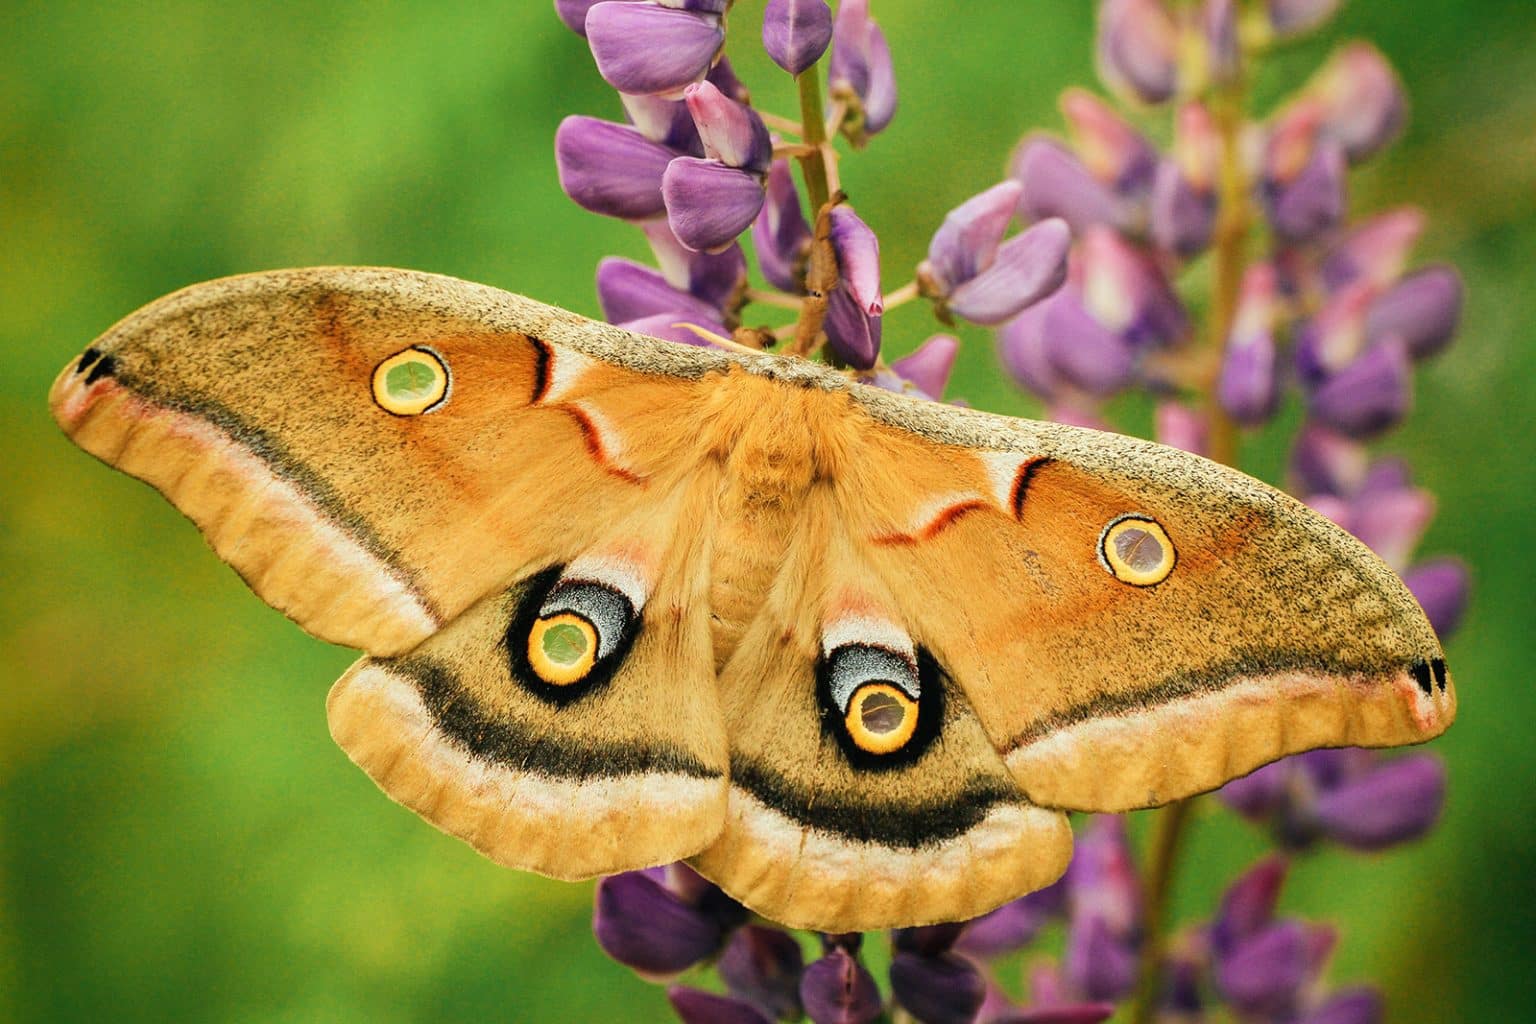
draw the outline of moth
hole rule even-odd
[[[331,735],[389,796],[502,864],[568,880],[685,860],[752,909],[786,925],[843,932],[969,918],[1055,880],[1072,846],[1066,812],[1142,809],[1208,790],[1276,758],[1318,746],[1415,744],[1441,733],[1455,717],[1456,694],[1431,625],[1400,580],[1356,539],[1275,489],[1189,453],[1113,434],[994,415],[885,392],[803,359],[708,350],[640,336],[482,285],[402,270],[337,268],[261,273],[192,286],[120,321],[60,373],[50,396],[56,421],[85,450],[163,491],[259,595],[317,637],[365,652],[329,692]]]

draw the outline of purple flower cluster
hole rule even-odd
[[[866,1],[768,0],[761,39],[772,62],[798,80],[803,105],[797,120],[761,113],[722,56],[731,0],[555,0],[556,13],[589,44],[600,75],[621,94],[624,123],[576,115],[562,122],[554,143],[562,188],[584,209],[632,222],[647,236],[656,266],[610,257],[597,266],[597,291],[607,320],[670,341],[818,353],[868,384],[941,400],[960,342],[938,333],[902,359],[881,358],[883,313],[894,305],[924,299],[939,323],[995,326],[1003,368],[1062,421],[1104,427],[1106,401],[1137,387],[1156,397],[1156,434],[1163,442],[1232,461],[1235,431],[1264,427],[1290,402],[1305,410],[1291,453],[1291,487],[1301,498],[1368,544],[1407,581],[1442,637],[1454,629],[1467,601],[1466,571],[1455,559],[1416,560],[1414,552],[1435,508],[1401,459],[1373,458],[1366,447],[1410,412],[1413,365],[1444,350],[1458,326],[1463,288],[1450,267],[1409,268],[1424,216],[1410,207],[1346,224],[1348,170],[1388,146],[1404,125],[1405,97],[1390,64],[1367,43],[1345,44],[1293,95],[1257,119],[1246,110],[1246,83],[1268,46],[1326,24],[1340,0],[1099,0],[1097,54],[1102,83],[1125,106],[1167,109],[1171,143],[1162,151],[1118,105],[1077,87],[1060,97],[1067,136],[1029,135],[1015,149],[1006,178],[957,205],[937,228],[909,284],[884,289],[878,236],[838,192],[833,141],[864,148],[896,115],[897,88],[890,48]],[[1376,851],[1426,834],[1444,804],[1445,770],[1435,757],[1334,749],[1284,759],[1222,789],[1225,805],[1267,828],[1282,855],[1261,861],[1231,886],[1212,920],[1163,935],[1159,899],[1139,872],[1122,817],[1089,818],[1064,879],[976,920],[891,932],[889,973],[883,985],[863,962],[863,935],[799,937],[761,920],[682,864],[614,876],[599,883],[593,930],[606,953],[654,981],[712,964],[725,992],[674,985],[667,994],[684,1022],[754,1024],[807,1017],[816,1024],[876,1021],[893,1013],[940,1024],[1102,1021],[1134,997],[1144,1020],[1234,1019],[1255,1024],[1367,1024],[1382,1017],[1380,997],[1366,989],[1329,992],[1322,979],[1336,937],[1330,928],[1276,915],[1289,857],[1324,843]],[[1030,961],[1019,984],[999,984],[1001,958],[1062,927],[1062,956]],[[792,324],[745,329],[747,307],[793,311]],[[752,285],[744,236],[769,291]],[[825,57],[828,104],[817,75]]]

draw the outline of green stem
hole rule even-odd
[[[1207,385],[1206,404],[1211,459],[1234,466],[1239,458],[1239,437],[1237,427],[1215,399],[1215,375],[1219,373],[1223,354],[1236,317],[1247,260],[1247,244],[1253,220],[1250,185],[1242,157],[1241,140],[1246,95],[1240,83],[1213,98],[1212,109],[1220,137],[1219,213],[1213,240],[1213,281],[1208,343],[1213,354],[1211,378]]]
[[[1167,938],[1167,920],[1176,864],[1194,801],[1190,798],[1170,804],[1158,813],[1146,882],[1144,906],[1144,937],[1139,963],[1137,986],[1130,1018],[1131,1024],[1150,1024],[1155,1019],[1161,984],[1161,970]]]
[[[801,109],[801,138],[810,151],[799,158],[813,216],[825,205],[830,197],[826,167],[820,147],[826,140],[823,107],[818,66],[812,66],[797,77]]]

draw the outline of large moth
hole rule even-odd
[[[1441,733],[1455,717],[1456,695],[1433,630],[1401,581],[1357,540],[1273,488],[1198,457],[1131,438],[941,405],[877,390],[803,359],[713,351],[643,337],[485,286],[400,270],[343,268],[254,274],[193,286],[123,319],[62,371],[50,395],[55,418],[85,450],[162,490],[259,595],[318,637],[364,650],[328,697],[331,734],[388,795],[503,864],[569,880],[684,859],[756,911],[789,925],[841,932],[967,918],[1054,880],[1070,857],[1069,811],[1126,811],[1197,794],[1281,756],[1319,746],[1413,744]]]

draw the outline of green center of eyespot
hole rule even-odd
[[[587,652],[588,642],[584,632],[576,625],[569,623],[559,623],[547,629],[543,634],[541,641],[544,654],[554,663],[568,665],[579,662]]]
[[[385,378],[385,386],[391,397],[402,400],[419,399],[429,394],[435,385],[437,376],[437,370],[424,360],[411,359],[389,369]]]

